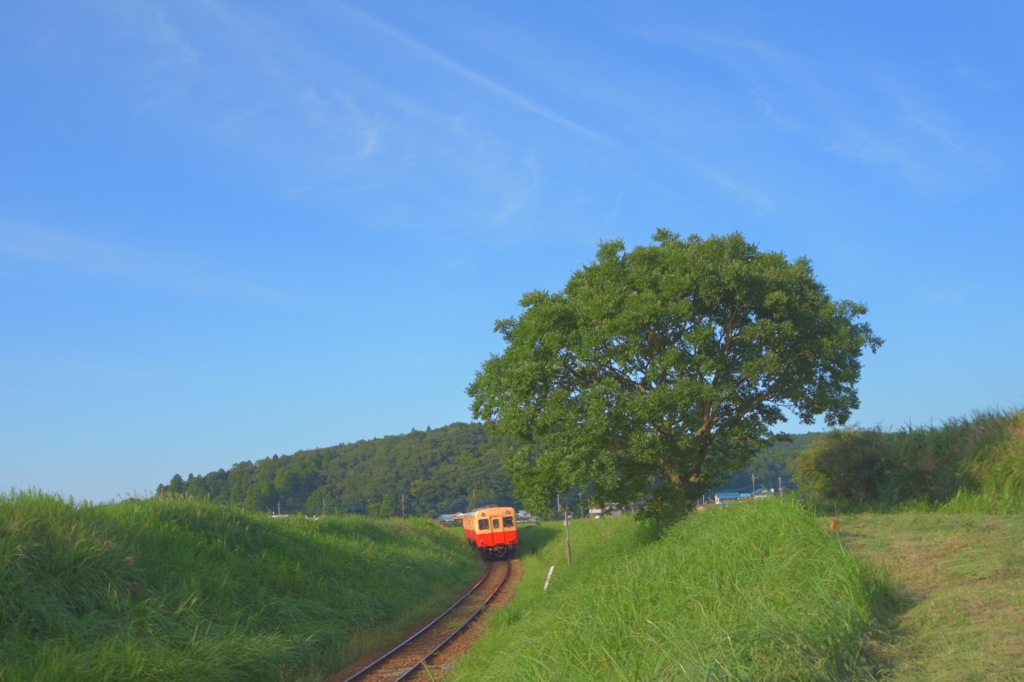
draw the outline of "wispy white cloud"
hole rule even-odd
[[[121,4],[123,11],[121,15],[125,20],[127,30],[146,36],[150,42],[159,48],[159,65],[168,65],[189,67],[200,64],[200,51],[168,18],[162,6],[149,2],[136,1]]]
[[[890,139],[885,139],[878,130],[873,131],[858,127],[854,122],[845,122],[837,127],[824,146],[825,151],[856,161],[894,169],[903,177],[918,185],[931,185],[937,183],[939,179],[928,165],[914,155],[905,143]]]
[[[131,49],[132,59],[117,64],[116,68],[131,76],[141,101],[138,107],[139,112],[163,111],[184,98],[207,76],[202,49],[168,15],[166,8],[157,3],[144,0],[118,0],[96,6],[93,10],[102,18],[103,28],[98,34],[90,36],[89,41],[100,41],[115,54],[122,48]]]
[[[769,196],[757,189],[744,184],[717,168],[710,167],[698,168],[697,173],[719,190],[741,203],[752,207],[759,212],[763,213],[771,211],[772,202]]]
[[[541,117],[571,132],[596,140],[604,142],[610,141],[605,135],[563,115],[453,59],[436,49],[408,35],[388,24],[368,14],[349,5],[340,5],[346,13],[417,55],[424,60],[518,107]]]
[[[961,282],[947,281],[941,282],[918,280],[913,286],[917,297],[931,307],[952,308],[962,307],[973,299],[979,290],[978,286]]]
[[[802,138],[824,152],[889,171],[920,189],[960,189],[976,181],[977,175],[985,176],[997,163],[993,153],[969,137],[939,106],[926,104],[912,84],[889,72],[882,77],[865,64],[814,59],[797,51],[778,48],[766,40],[711,33],[683,33],[675,37],[682,46],[723,62],[748,82],[751,107],[780,132]]]
[[[423,216],[445,202],[452,215],[447,224],[474,225],[508,222],[530,210],[540,189],[540,170],[521,160],[537,156],[530,140],[513,140],[475,107],[487,91],[506,112],[516,107],[539,117],[533,123],[551,122],[554,134],[589,142],[607,140],[599,133],[453,59],[420,40],[348,5],[306,6],[293,13],[221,0],[208,0],[166,5],[149,1],[137,4],[123,2],[98,11],[105,31],[145,57],[146,67],[114,66],[134,93],[134,113],[144,126],[172,127],[178,135],[205,138],[219,163],[236,168],[240,176],[259,175],[263,187],[276,185],[282,200],[305,195],[334,197],[356,212],[362,229],[409,225],[409,216]],[[407,72],[417,70],[417,78],[442,80],[447,87],[417,89],[408,85]],[[460,131],[451,125],[462,114],[468,122]],[[366,55],[389,54],[385,65]],[[319,23],[312,31],[305,22],[312,16]],[[320,40],[330,40],[330,49],[321,49]]]
[[[858,115],[854,112],[834,111],[831,127],[823,134],[823,148],[831,153],[893,171],[914,186],[923,190],[944,190],[961,191],[969,189],[990,176],[998,164],[995,154],[973,140],[947,116],[934,108],[922,104],[919,97],[911,96],[909,88],[891,84],[874,90],[876,113]]]
[[[25,268],[52,268],[73,276],[111,280],[125,284],[153,287],[189,295],[215,298],[269,302],[283,302],[283,295],[259,285],[212,274],[196,264],[98,239],[85,237],[69,232],[19,222],[1,221],[0,226],[0,264],[14,277]]]

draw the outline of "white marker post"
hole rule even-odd
[[[543,591],[546,592],[552,577],[555,566],[553,564],[549,570],[544,586]]]

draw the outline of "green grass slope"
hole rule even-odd
[[[412,624],[462,590],[479,572],[478,560],[455,535],[425,520],[373,520],[359,517],[279,518],[243,514],[229,507],[183,499],[157,499],[99,506],[77,505],[52,496],[27,492],[0,496],[0,680],[319,680],[380,643],[380,638]]]
[[[663,537],[656,537],[644,526],[626,518],[578,521],[569,528],[573,565],[568,569],[564,529],[559,523],[523,529],[524,576],[515,601],[490,618],[488,630],[471,654],[456,667],[454,680],[822,680],[875,678],[882,665],[865,654],[881,618],[887,618],[897,602],[883,574],[851,555],[825,531],[812,512],[790,501],[772,499],[694,514],[677,524]],[[556,566],[548,591],[542,589],[551,565]]]

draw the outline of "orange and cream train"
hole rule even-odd
[[[485,559],[503,559],[512,556],[519,541],[515,510],[511,507],[502,507],[492,506],[477,509],[464,514],[462,520],[464,534],[469,545],[478,550]]]

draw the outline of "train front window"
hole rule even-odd
[[[503,523],[505,528],[513,528],[514,526],[514,519],[511,517],[504,517]]]
[[[489,528],[489,521],[486,519],[480,519],[478,525],[478,529],[481,530],[488,530]]]

